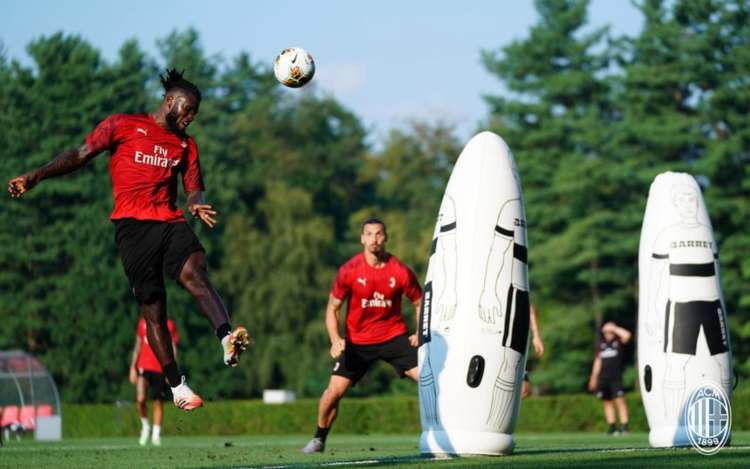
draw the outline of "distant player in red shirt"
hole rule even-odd
[[[170,391],[161,367],[148,342],[146,321],[142,318],[137,322],[135,343],[133,351],[129,376],[131,383],[136,384],[136,407],[142,426],[139,442],[141,446],[146,445],[150,432],[152,445],[159,446],[161,442],[160,436],[163,417],[163,408],[162,401],[170,398]],[[171,338],[171,344],[176,358],[179,338],[175,324],[172,320],[168,319],[167,324]],[[148,420],[148,413],[146,401],[147,392],[153,403],[153,431]]]
[[[110,151],[110,173],[113,185],[114,209],[111,218],[115,226],[117,248],[132,290],[147,324],[148,339],[171,387],[175,404],[183,410],[191,410],[202,405],[202,399],[188,387],[176,364],[167,325],[164,273],[175,280],[195,298],[202,313],[209,319],[222,345],[226,364],[234,367],[250,341],[247,332],[243,327],[231,330],[229,315],[220,297],[208,279],[203,247],[185,220],[182,212],[177,206],[177,181],[180,174],[187,201],[188,211],[211,228],[215,225],[217,212],[203,200],[204,189],[196,143],[185,131],[198,112],[201,100],[200,90],[173,68],[161,80],[165,92],[163,101],[153,114],[111,115],[101,122],[78,148],[64,151],[43,166],[9,181],[8,190],[13,198],[18,198],[44,180],[73,172],[104,151]]]
[[[330,354],[336,360],[328,387],[322,394],[319,404],[316,436],[302,449],[304,453],[323,452],[327,435],[337,415],[339,402],[350,387],[357,383],[376,360],[383,359],[393,366],[399,374],[418,382],[417,353],[418,339],[416,333],[409,335],[407,326],[401,313],[402,294],[414,304],[417,320],[422,298],[422,290],[413,272],[405,264],[385,250],[387,236],[385,224],[379,219],[371,218],[362,223],[361,238],[364,252],[357,254],[339,268],[328,301],[325,321],[331,344]],[[341,337],[339,329],[339,314],[344,302],[348,298],[345,339]]]

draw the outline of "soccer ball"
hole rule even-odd
[[[284,49],[276,58],[273,67],[275,77],[281,83],[286,86],[294,88],[298,88],[309,82],[313,77],[315,70],[315,65],[312,56],[302,48],[294,47]]]

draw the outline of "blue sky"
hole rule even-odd
[[[82,0],[11,0],[3,2],[3,13],[0,17],[0,39],[8,56],[29,63],[24,47],[33,39],[59,31],[80,35],[101,50],[106,59],[113,60],[125,39],[136,38],[149,55],[156,56],[156,41],[175,29],[196,28],[207,53],[229,59],[246,50],[254,60],[270,63],[281,48],[297,45],[308,50],[316,60],[317,70],[314,82],[318,89],[332,94],[361,117],[376,139],[392,127],[404,125],[411,119],[442,120],[455,124],[462,138],[467,138],[488,111],[480,95],[503,93],[502,85],[482,68],[480,61],[480,49],[496,50],[516,39],[524,38],[537,19],[532,0],[406,1],[385,0],[366,2],[349,0],[299,1],[210,1],[187,0],[181,2],[132,0],[121,2]],[[614,33],[637,34],[642,24],[640,15],[628,0],[592,0],[589,13],[591,26],[610,25]]]

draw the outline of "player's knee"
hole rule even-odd
[[[324,392],[324,398],[325,398],[335,404],[342,399],[346,392],[346,389],[338,386],[333,386],[329,385]]]
[[[163,302],[157,302],[150,304],[142,304],[140,309],[142,315],[144,319],[147,323],[158,324],[166,320],[166,310]]]
[[[186,265],[180,276],[180,282],[184,288],[194,296],[204,295],[209,293],[207,274],[206,269],[194,265],[188,266]]]

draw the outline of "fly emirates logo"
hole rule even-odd
[[[372,299],[362,299],[361,304],[362,308],[390,308],[392,305],[392,300],[384,298],[386,297],[381,293],[374,291]]]
[[[164,168],[177,166],[180,162],[180,159],[169,159],[167,149],[155,144],[152,154],[147,154],[137,150],[135,153],[134,159],[135,163],[160,167]]]

